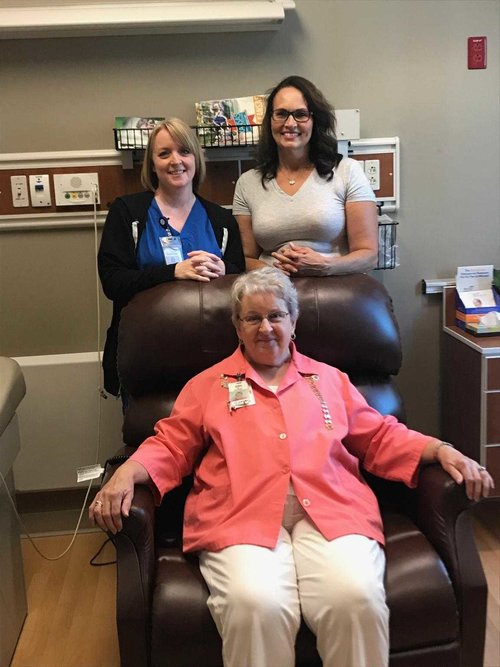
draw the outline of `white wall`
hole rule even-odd
[[[15,484],[18,492],[71,488],[79,486],[86,490],[88,483],[77,483],[77,468],[98,463],[103,465],[108,458],[114,455],[121,444],[121,435],[122,414],[121,401],[111,396],[104,400],[100,395],[101,375],[97,353],[49,355],[16,358],[23,372],[26,384],[26,395],[17,410],[21,443],[21,448],[14,465]]]

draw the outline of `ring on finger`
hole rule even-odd
[[[97,507],[101,507],[103,506],[103,502],[102,501],[97,499],[97,500],[93,501],[95,502],[96,509]]]
[[[481,465],[480,466],[479,464],[478,469],[480,472],[485,471],[486,471],[486,467]]]

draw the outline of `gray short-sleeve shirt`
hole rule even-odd
[[[233,215],[251,215],[253,232],[257,243],[262,249],[260,259],[268,263],[275,261],[270,254],[291,242],[310,247],[318,252],[339,255],[347,254],[348,247],[345,223],[345,206],[347,202],[375,201],[374,193],[359,163],[351,158],[343,158],[334,171],[333,179],[329,181],[319,176],[316,170],[312,171],[308,178],[294,195],[287,194],[278,185],[275,179],[266,182],[266,189],[262,185],[260,172],[254,169],[244,173],[237,182],[233,202]]]

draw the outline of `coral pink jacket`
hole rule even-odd
[[[298,353],[292,344],[292,361],[275,395],[238,350],[229,357],[190,380],[179,395],[170,417],[160,420],[155,427],[155,435],[147,439],[131,458],[141,463],[151,476],[156,502],[168,491],[179,484],[183,477],[194,471],[194,485],[187,499],[184,518],[184,551],[206,550],[217,551],[234,544],[253,544],[271,548],[276,545],[290,480],[304,509],[326,539],[331,540],[346,534],[361,534],[383,543],[382,523],[376,498],[360,472],[360,463],[371,473],[412,486],[416,484],[421,453],[430,438],[407,428],[391,416],[384,417],[370,407],[345,374],[334,368]],[[229,411],[227,382],[231,382],[241,374],[253,389],[256,404]],[[320,397],[325,399],[334,427],[327,428]],[[320,393],[311,387],[309,376],[316,376],[314,383]]]

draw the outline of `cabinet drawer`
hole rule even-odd
[[[500,390],[500,357],[495,357],[487,360],[487,390]]]
[[[495,488],[492,494],[494,496],[500,496],[500,445],[493,447],[486,447],[486,466],[493,479],[495,484]]]
[[[500,444],[500,392],[496,392],[487,394],[486,402],[487,406],[486,431],[486,444]]]

